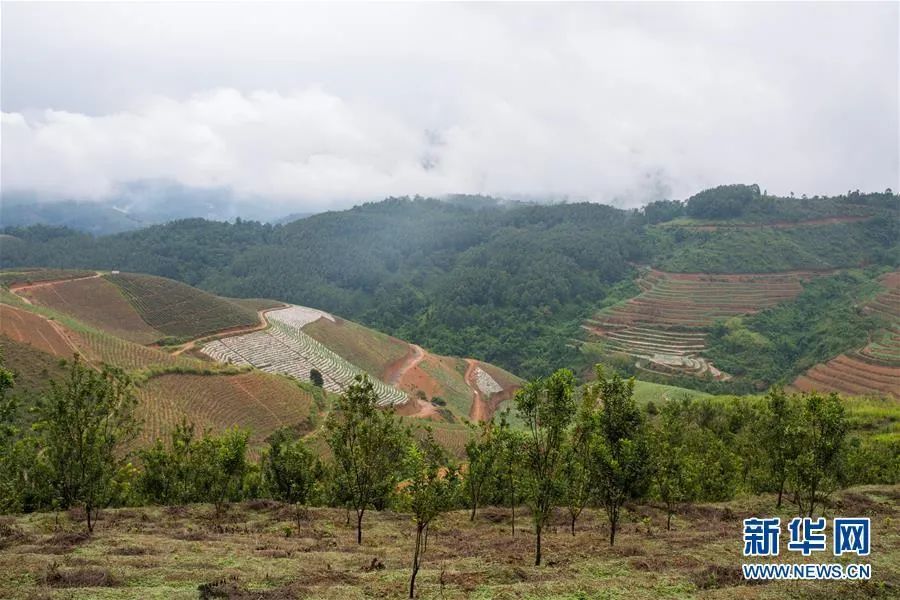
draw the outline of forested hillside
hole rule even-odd
[[[757,186],[725,186],[700,193],[684,202],[668,201],[629,211],[592,203],[543,205],[499,202],[481,198],[429,199],[394,198],[276,226],[249,222],[226,223],[192,219],[102,238],[46,226],[6,229],[0,250],[3,265],[114,269],[167,276],[228,297],[265,297],[317,307],[444,353],[471,356],[496,363],[523,376],[534,376],[583,360],[570,342],[581,336],[580,324],[601,307],[637,294],[631,283],[639,264],[677,272],[745,273],[796,270],[824,271],[866,265],[897,266],[898,197],[894,193],[851,194],[832,198],[777,198],[761,193]]]

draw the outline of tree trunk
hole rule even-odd
[[[577,516],[575,513],[571,513],[571,521],[570,526],[571,534],[574,538],[575,534],[575,528]]]
[[[535,561],[535,566],[541,566],[541,538],[542,528],[540,525],[536,525],[536,538]]]
[[[610,546],[612,547],[614,544],[617,522],[617,518],[610,518]]]
[[[411,575],[409,589],[409,598],[411,599],[415,597],[415,581],[419,568],[419,560],[422,537],[424,526],[418,522],[417,526],[415,549],[412,564]]]
[[[94,525],[92,519],[92,509],[89,505],[85,505],[85,510],[87,518],[87,524],[88,532],[91,533],[93,532],[93,527]]]
[[[471,511],[470,516],[470,521],[474,521],[476,515],[477,505],[477,500],[473,499]]]
[[[357,543],[361,545],[362,539],[362,522],[364,511],[359,511],[358,509],[357,514]]]
[[[776,508],[781,508],[782,504],[783,493],[784,491],[785,481],[786,480],[782,479],[779,486],[777,501]]]
[[[422,554],[427,553],[429,534],[429,526],[430,525],[426,524],[423,529],[424,533],[423,534],[423,543]]]
[[[667,531],[671,530],[671,522],[672,514],[673,514],[671,510],[667,510]]]

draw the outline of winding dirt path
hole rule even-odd
[[[171,354],[177,356],[185,352],[196,348],[197,344],[208,340],[228,336],[240,335],[255,332],[267,328],[269,324],[265,315],[269,312],[275,310],[279,310],[288,307],[287,304],[282,306],[274,307],[263,309],[257,311],[259,321],[256,325],[236,327],[219,331],[214,333],[191,340],[182,345]]]
[[[408,372],[417,366],[425,358],[426,354],[423,348],[415,344],[408,344],[413,353],[407,355],[399,365],[389,367],[388,371],[385,378],[385,383],[391,386],[396,386]]]
[[[473,390],[473,399],[469,415],[470,421],[477,422],[488,420],[490,412],[479,388],[475,376],[474,372],[478,365],[474,359],[466,358],[467,368],[465,375],[465,382]]]

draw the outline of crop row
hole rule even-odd
[[[206,354],[219,361],[237,364],[248,364],[267,372],[286,374],[303,381],[310,381],[312,371],[316,370],[323,376],[323,387],[328,391],[341,392],[351,384],[355,376],[364,372],[297,328],[282,322],[279,309],[268,314],[272,326],[268,330],[224,338],[207,343],[203,349]],[[382,405],[403,404],[408,398],[404,393],[384,383],[370,375]]]
[[[172,427],[184,418],[196,425],[200,434],[204,429],[221,430],[238,424],[250,430],[253,443],[260,443],[276,429],[286,426],[296,427],[308,422],[313,403],[311,396],[294,383],[280,377],[254,372],[229,376],[165,375],[152,379],[139,390],[140,414],[147,430],[143,441],[151,442],[158,437],[164,437]]]
[[[144,320],[152,327],[170,336],[191,338],[231,328],[251,326],[259,323],[256,313],[229,301],[172,280],[147,275],[115,274],[106,278],[119,287]]]

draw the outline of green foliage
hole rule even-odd
[[[883,325],[878,318],[865,314],[860,308],[861,303],[879,290],[875,280],[878,270],[868,272],[851,271],[812,280],[796,298],[750,317],[734,318],[718,323],[707,338],[708,347],[705,353],[717,367],[750,383],[752,388],[764,388],[771,384],[788,382],[817,363],[825,361],[850,348],[865,345],[868,334]]]
[[[621,508],[625,501],[638,496],[644,492],[648,483],[649,467],[649,452],[643,418],[633,399],[634,379],[625,380],[616,374],[607,379],[598,364],[596,381],[586,387],[585,393],[591,406],[599,407],[597,434],[592,452],[592,466],[596,482],[598,498],[606,513],[610,523],[610,545],[614,544],[616,531]]]
[[[464,489],[468,502],[471,507],[470,520],[474,520],[478,506],[485,492],[485,488],[493,483],[497,477],[497,472],[501,465],[499,459],[503,448],[500,444],[501,438],[498,437],[498,427],[492,418],[490,421],[477,423],[469,425],[473,431],[472,438],[465,444],[465,450],[467,461],[467,469],[464,481]]]
[[[847,428],[845,411],[840,399],[836,394],[825,396],[816,393],[802,394],[800,399],[799,416],[796,429],[792,431],[795,453],[788,466],[788,480],[793,492],[793,498],[801,515],[813,516],[816,506],[824,502],[840,481],[838,468],[844,447]]]
[[[702,191],[687,199],[686,210],[687,215],[694,218],[709,219],[727,219],[740,217],[754,205],[764,201],[758,185],[724,185]]]
[[[427,544],[427,535],[428,527],[435,518],[453,507],[458,497],[460,477],[458,469],[454,466],[450,465],[445,450],[435,442],[430,430],[424,439],[408,445],[405,463],[409,476],[400,494],[399,505],[413,514],[416,525],[416,536],[409,590],[409,598],[415,598],[415,580],[420,567],[421,556],[425,549],[422,544]]]
[[[249,468],[246,456],[249,433],[238,429],[231,429],[217,436],[207,434],[191,444],[189,465],[195,497],[200,501],[214,504],[217,521],[221,516],[226,504],[240,499],[244,483],[244,477]]]
[[[139,453],[143,468],[137,479],[136,488],[143,501],[162,504],[181,504],[191,502],[208,502],[214,504],[216,520],[220,519],[226,504],[244,498],[246,483],[245,478],[251,470],[246,457],[249,433],[238,429],[228,430],[217,436],[207,431],[201,438],[196,439],[194,425],[183,422],[173,430],[168,448],[159,440],[151,447]]]
[[[565,456],[563,451],[567,432],[575,407],[573,392],[575,379],[571,371],[559,370],[547,379],[536,379],[524,385],[515,395],[515,402],[519,416],[525,424],[527,430],[523,471],[525,487],[525,498],[531,508],[536,534],[535,565],[541,565],[541,533],[562,493],[563,483],[561,479]]]
[[[261,459],[262,476],[266,490],[272,497],[295,505],[299,531],[300,522],[300,506],[308,503],[314,489],[320,469],[317,458],[301,439],[294,439],[297,437],[288,429],[279,429],[269,438],[269,447]]]
[[[383,508],[389,503],[399,478],[399,466],[409,438],[409,432],[402,428],[392,412],[377,409],[378,397],[372,383],[367,376],[361,374],[337,401],[325,424],[326,439],[334,459],[333,479],[338,501],[355,510],[357,518],[357,542],[362,544],[362,522],[365,511],[370,507]]]
[[[671,401],[664,405],[656,425],[651,432],[650,442],[652,454],[652,483],[654,495],[665,504],[667,512],[667,530],[671,528],[671,519],[677,505],[695,500],[700,494],[701,482],[703,477],[702,462],[693,447],[692,441],[697,439],[698,429],[685,415],[690,403],[689,399]]]
[[[120,492],[121,478],[126,471],[123,450],[137,434],[137,424],[132,413],[136,404],[131,382],[123,372],[108,367],[98,372],[84,364],[76,357],[70,366],[66,380],[61,385],[54,382],[38,406],[38,420],[35,426],[40,433],[42,447],[41,460],[45,462],[48,479],[53,490],[55,503],[60,508],[66,509],[81,504],[85,509],[88,530],[92,531],[97,511],[113,502]]]

